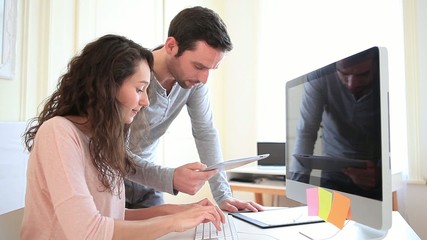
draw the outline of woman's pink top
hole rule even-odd
[[[122,183],[120,196],[105,190],[98,178],[98,172],[93,166],[88,147],[89,138],[84,134],[71,122],[63,117],[55,117],[42,124],[37,133],[28,163],[27,178],[27,184],[24,215],[21,232],[21,240],[56,239],[60,240],[71,239],[81,240],[86,239],[112,239],[114,227],[114,219],[124,219],[125,204],[124,187]]]

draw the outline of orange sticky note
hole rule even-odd
[[[347,216],[347,219],[350,220],[351,218],[351,208],[349,208]]]
[[[319,202],[318,189],[316,188],[307,188],[306,191],[306,199],[308,210],[308,216],[317,216],[318,214],[318,208]]]
[[[319,206],[319,217],[326,221],[327,221],[329,213],[330,213],[331,206],[332,200],[332,193],[322,188],[318,188]]]
[[[341,229],[344,227],[345,221],[349,213],[350,207],[350,199],[347,197],[337,192],[333,192],[333,198],[329,216],[328,215],[327,221],[333,224],[339,228]]]

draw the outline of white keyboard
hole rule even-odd
[[[226,214],[225,215],[226,219],[226,223],[222,225],[222,231],[217,231],[217,230],[212,222],[208,222],[199,224],[195,229],[195,235],[194,240],[238,240],[237,231],[235,227],[234,222],[233,216]]]

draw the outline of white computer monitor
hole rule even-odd
[[[388,77],[387,52],[384,47],[373,47],[332,63],[291,80],[286,83],[286,164],[286,188],[288,197],[306,204],[306,188],[321,187],[332,192],[336,191],[350,198],[351,204],[351,219],[368,231],[372,230],[374,235],[380,235],[386,233],[391,226],[391,182],[389,138]],[[363,164],[354,164],[361,160]]]

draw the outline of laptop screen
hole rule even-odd
[[[258,162],[259,167],[260,166],[285,166],[285,143],[283,142],[258,142],[257,145],[257,149],[258,155],[265,154],[269,154],[271,155],[267,158],[263,160]]]

